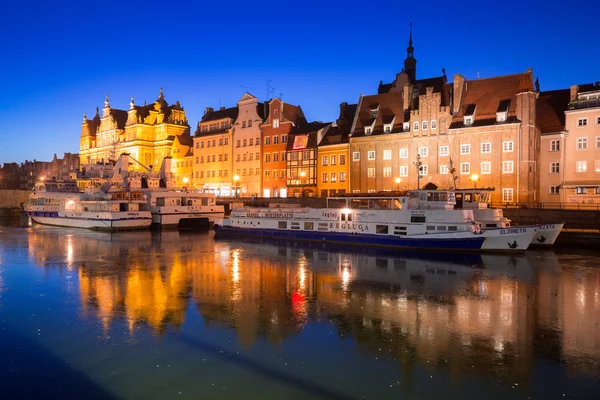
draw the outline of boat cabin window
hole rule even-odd
[[[341,213],[341,221],[346,221],[351,222],[353,220],[352,215],[351,213],[345,214],[346,213]]]
[[[176,205],[179,206],[181,205],[181,199],[177,199],[176,201]]]
[[[457,231],[457,226],[448,226],[448,231]]]
[[[497,227],[498,226],[494,223],[495,224],[486,224],[486,227],[489,228]]]
[[[446,226],[437,226],[437,230],[440,231],[444,231],[446,230]]]
[[[318,230],[321,231],[328,231],[328,224],[326,223],[319,223],[318,226]]]
[[[299,222],[292,222],[291,225],[291,229],[295,230],[299,230],[300,229],[300,225]]]
[[[208,204],[208,200],[209,199],[205,198],[200,199],[202,200],[202,206],[207,206]]]
[[[428,192],[427,195],[427,201],[440,202],[447,202],[448,200],[448,193],[446,192]]]
[[[281,229],[287,229],[287,221],[278,221],[278,228]]]
[[[192,206],[192,201],[193,200],[189,199],[187,201],[187,206]]]
[[[428,231],[433,231],[435,230],[435,226],[427,226],[426,229]]]
[[[376,225],[376,233],[379,234],[388,234],[388,225]]]
[[[314,223],[312,222],[304,222],[304,230],[313,230],[314,228]]]
[[[423,215],[415,215],[411,216],[411,222],[414,223],[425,223],[426,221],[426,217]]]
[[[407,230],[406,226],[395,226],[394,229],[394,235],[407,235]]]
[[[156,198],[156,206],[165,206],[165,198]]]

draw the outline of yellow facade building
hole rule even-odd
[[[239,184],[239,175],[236,182],[233,170],[233,153],[232,146],[234,129],[232,126],[238,115],[238,107],[228,108],[223,107],[217,111],[208,107],[203,117],[199,123],[193,139],[194,147],[194,156],[192,187],[212,192],[220,196],[231,196],[235,189],[234,185]]]
[[[84,113],[80,142],[80,164],[109,162],[117,159],[121,153],[129,153],[132,158],[147,167],[158,170],[164,157],[172,156],[172,149],[175,138],[190,135],[188,122],[183,108],[179,102],[169,105],[165,99],[161,88],[158,99],[153,103],[141,106],[135,105],[133,96],[130,103],[130,107],[128,111],[111,108],[107,94],[101,117],[98,108],[94,117],[88,120]],[[132,168],[137,171],[144,168],[137,163],[133,163]]]

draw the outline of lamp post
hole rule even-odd
[[[184,177],[183,180],[184,188],[185,190],[189,181],[189,178],[188,177]]]
[[[239,194],[239,190],[238,183],[240,178],[238,175],[234,175],[233,177],[234,185],[234,193],[236,198],[237,198]]]
[[[417,169],[417,190],[420,190],[420,181],[422,170],[423,165],[421,161],[421,155],[417,153],[416,162],[413,163]]]
[[[470,178],[470,179],[473,183],[475,189],[477,186],[477,182],[479,178],[479,175],[477,174],[473,174]]]
[[[396,177],[394,181],[396,185],[396,191],[399,191],[399,186],[401,182],[401,178],[397,177]]]

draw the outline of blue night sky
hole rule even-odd
[[[271,79],[275,97],[282,93],[285,101],[301,105],[308,119],[328,121],[336,118],[340,102],[356,103],[360,93],[374,94],[380,80],[390,82],[401,69],[406,53],[410,15],[414,18],[413,35],[418,79],[441,75],[442,66],[452,81],[452,74],[460,73],[469,79],[522,72],[531,66],[544,91],[600,80],[600,48],[597,29],[600,2],[593,0],[550,1],[436,2],[381,1],[354,3],[350,1],[327,0],[239,2],[131,1],[116,2],[14,1],[5,3],[0,14],[0,36],[3,40],[0,68],[0,163],[33,160],[51,161],[54,153],[78,152],[81,123],[84,110],[90,118],[98,105],[101,109],[107,92],[113,108],[127,109],[132,94],[138,104],[155,101],[162,86],[168,103],[182,101],[193,132],[206,107],[233,106],[246,90],[264,100],[266,96],[266,78]]]

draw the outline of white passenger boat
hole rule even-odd
[[[35,188],[24,207],[27,214],[34,222],[47,225],[114,231],[118,230],[145,229],[150,226],[152,219],[144,194],[136,191],[107,193],[91,190],[80,192],[75,181],[44,180],[36,183]]]
[[[516,228],[510,224],[512,221],[504,216],[502,209],[495,208],[491,208],[491,192],[495,189],[483,188],[476,188],[472,189],[456,189],[456,199],[457,207],[473,211],[475,221],[479,224],[481,229],[498,228]],[[565,223],[553,223],[537,225],[539,229],[532,241],[531,245],[542,246],[553,246]]]
[[[165,157],[158,173],[140,163],[128,154],[123,153],[111,167],[91,165],[84,167],[86,171],[85,176],[80,176],[79,181],[84,186],[92,185],[98,187],[104,187],[109,191],[133,190],[142,192],[145,196],[149,209],[152,214],[152,225],[162,229],[177,228],[181,229],[208,228],[218,218],[224,218],[224,206],[216,204],[216,197],[214,193],[203,192],[202,190],[189,190],[185,188],[176,188],[175,180],[171,171],[171,157]],[[130,160],[140,165],[145,171],[129,171]]]
[[[212,193],[205,193],[197,191],[159,190],[149,190],[144,192],[148,198],[148,202],[152,216],[152,223],[164,229],[169,228],[184,228],[203,227],[203,221],[207,222],[206,228],[214,223],[216,219],[224,217],[224,207],[216,204],[216,196]]]
[[[420,192],[415,191],[401,197],[363,197],[329,198],[327,202],[327,208],[239,208],[232,211],[230,217],[216,222],[214,226],[217,236],[251,236],[281,239],[318,241],[349,244],[441,250],[480,251],[505,251],[510,252],[526,250],[537,231],[537,227],[521,227],[480,229],[475,221],[471,210],[455,210],[455,197],[452,191],[436,191],[435,204],[433,208],[434,196],[429,204],[426,196],[422,197]]]

